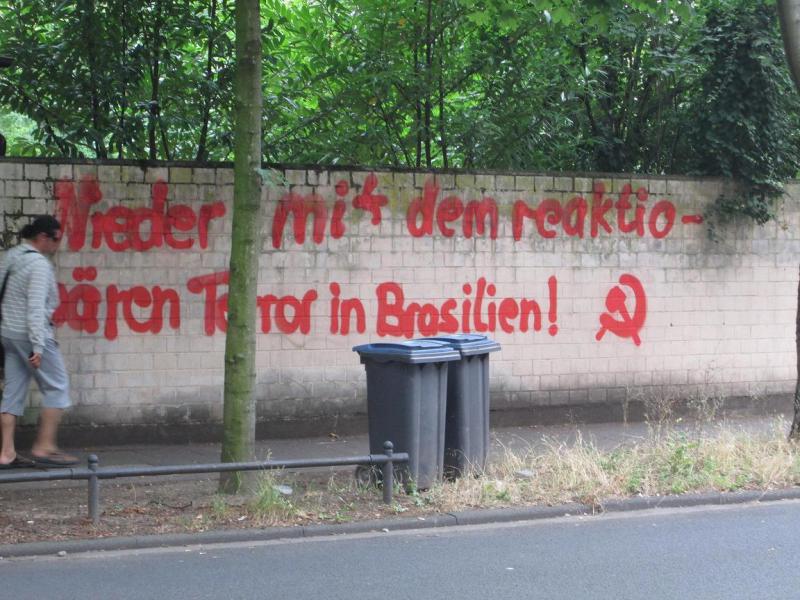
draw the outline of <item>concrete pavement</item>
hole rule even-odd
[[[640,423],[612,423],[492,428],[491,433],[492,445],[490,453],[490,460],[505,448],[519,452],[549,442],[572,444],[580,437],[601,449],[611,449],[621,444],[632,443],[646,438],[652,425]],[[97,454],[103,466],[132,465],[162,465],[219,462],[221,444],[199,443],[178,445],[148,444],[113,446],[91,446],[69,449],[84,461],[90,452]],[[362,455],[370,452],[367,434],[358,435],[268,440],[257,441],[256,458],[277,460]],[[789,423],[785,417],[770,415],[727,418],[724,422],[730,426],[750,432],[765,432],[777,427],[788,432]],[[711,436],[721,421],[702,424],[687,419],[677,424],[676,428],[691,431],[699,430]]]
[[[570,445],[580,438],[603,450],[643,440],[649,436],[652,425],[638,422],[632,423],[572,424],[564,425],[492,428],[491,433],[491,447],[488,460],[501,456],[505,448],[518,453],[548,443]],[[189,444],[148,444],[72,447],[66,449],[81,458],[81,465],[85,466],[88,455],[94,453],[100,458],[100,466],[120,466],[141,465],[156,466],[220,462],[220,443],[193,443]],[[370,453],[367,434],[358,435],[268,440],[258,440],[256,447],[256,459],[286,460],[358,456]],[[702,423],[685,419],[675,425],[676,429],[713,435],[721,423],[750,432],[766,432],[775,429],[788,432],[789,422],[785,416],[763,415],[730,417],[725,420]],[[10,484],[30,487],[53,486],[52,482]],[[21,447],[20,452],[25,456],[25,449]],[[79,482],[62,482],[74,485]]]

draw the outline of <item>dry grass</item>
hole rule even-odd
[[[643,439],[606,451],[580,436],[572,443],[547,440],[523,452],[504,449],[494,455],[486,471],[474,471],[456,480],[439,482],[431,490],[404,492],[398,485],[393,513],[445,512],[476,508],[535,505],[551,505],[574,502],[600,506],[606,499],[635,496],[652,496],[707,491],[733,491],[747,489],[768,489],[793,486],[800,482],[800,447],[785,440],[785,423],[779,422],[767,433],[753,434],[724,423],[712,426],[677,429],[674,422],[659,421]],[[275,491],[275,486],[294,475],[264,474],[258,493],[237,507],[237,512],[246,511],[248,518],[260,525],[277,525],[312,516],[316,521],[341,522],[363,518],[363,506],[370,505],[370,514],[379,507],[380,491],[360,484],[348,472],[334,473],[326,483],[303,487],[296,478],[289,484],[297,487],[297,493],[287,499]],[[228,500],[219,496],[213,512],[222,517],[229,516],[222,508]]]
[[[776,423],[774,430],[768,434],[754,435],[723,424],[711,430],[680,431],[659,426],[644,440],[603,452],[590,442],[580,437],[571,445],[546,440],[544,446],[524,453],[506,451],[483,472],[451,482],[446,482],[427,493],[426,502],[442,512],[477,507],[541,504],[549,505],[576,501],[599,505],[604,499],[642,495],[650,496],[715,490],[766,489],[793,486],[800,482],[800,448],[786,441],[784,428]]]

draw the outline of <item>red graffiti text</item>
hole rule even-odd
[[[305,335],[311,331],[311,315],[313,304],[318,296],[317,290],[307,290],[301,299],[291,295],[279,297],[269,294],[257,297],[257,305],[260,312],[261,333],[269,333],[272,329],[273,320],[279,332],[289,334],[298,332]],[[224,271],[196,277],[189,279],[186,285],[192,294],[204,294],[204,334],[211,336],[217,331],[227,332],[228,293],[220,290],[220,286],[227,286],[229,282],[229,271]]]
[[[667,200],[661,200],[650,206],[646,203],[649,197],[648,191],[644,188],[639,188],[635,195],[635,207],[632,200],[633,193],[630,184],[625,184],[616,201],[605,195],[605,189],[602,182],[597,182],[594,187],[591,205],[582,196],[575,197],[564,205],[559,200],[545,199],[535,209],[520,199],[513,204],[512,227],[514,240],[518,241],[522,238],[525,220],[533,220],[538,234],[544,238],[555,238],[559,233],[558,226],[567,236],[583,238],[586,234],[594,238],[602,232],[611,233],[615,230],[625,234],[632,233],[641,238],[648,233],[657,239],[666,237],[674,226],[677,212],[673,203]]]
[[[450,225],[462,219],[461,232],[465,238],[471,238],[473,234],[483,236],[487,228],[485,221],[489,220],[489,235],[492,240],[497,238],[499,222],[498,204],[491,198],[484,198],[480,201],[471,201],[465,204],[458,196],[452,195],[446,197],[437,203],[439,188],[433,180],[429,179],[424,184],[423,195],[414,199],[410,204],[407,211],[406,222],[409,233],[415,238],[434,234],[434,221],[438,230],[444,237],[453,237],[457,231]]]
[[[442,333],[494,332],[498,330],[508,333],[542,330],[542,310],[536,300],[507,298],[495,300],[496,286],[479,277],[475,290],[469,282],[461,288],[466,298],[461,299],[449,298],[439,305],[428,303],[406,302],[402,286],[394,282],[384,282],[375,289],[378,300],[377,333],[381,336],[403,336],[411,339],[417,332],[424,336],[432,336]],[[548,283],[550,306],[547,314],[551,324],[548,330],[551,335],[557,335],[557,279],[550,276]]]
[[[130,330],[137,333],[160,333],[166,320],[172,330],[177,330],[180,326],[180,301],[177,291],[156,286],[150,289],[143,286],[135,286],[129,289],[121,289],[116,285],[109,285],[105,291],[105,312],[104,337],[109,340],[118,338],[118,321],[120,312],[124,321]],[[62,284],[58,284],[60,304],[54,315],[54,322],[58,325],[65,324],[74,330],[90,333],[98,332],[100,324],[99,317],[100,307],[104,296],[96,286],[83,282],[93,282],[97,276],[97,269],[93,267],[73,269],[73,279],[79,284],[70,288]]]
[[[202,205],[198,212],[186,204],[173,204],[167,208],[168,184],[159,180],[151,186],[151,206],[132,208],[116,205],[103,212],[98,211],[90,214],[91,207],[101,201],[103,196],[97,181],[91,177],[85,177],[78,185],[77,195],[74,183],[68,180],[57,181],[53,191],[57,202],[57,215],[63,225],[68,247],[73,251],[80,251],[85,246],[89,223],[91,226],[91,247],[96,249],[105,244],[112,252],[144,251],[165,246],[179,250],[191,249],[196,241],[201,249],[207,248],[210,222],[225,216],[225,204],[221,201]]]

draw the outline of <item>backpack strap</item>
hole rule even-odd
[[[2,303],[6,288],[9,277],[12,271],[12,265],[9,265],[3,280],[2,286],[0,288],[0,303]],[[30,253],[36,253],[36,250],[25,250],[22,255]],[[18,257],[14,264],[20,260]]]

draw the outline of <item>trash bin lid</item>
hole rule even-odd
[[[428,340],[432,340],[446,342],[452,348],[460,352],[462,356],[471,356],[485,354],[497,351],[501,349],[500,344],[484,335],[478,334],[455,334],[451,335],[439,336],[424,339],[419,341]]]
[[[459,360],[462,356],[445,342],[433,340],[412,340],[403,342],[375,343],[356,346],[352,349],[360,354],[362,364],[366,360],[380,362],[400,362],[412,364],[416,364],[451,361]]]

